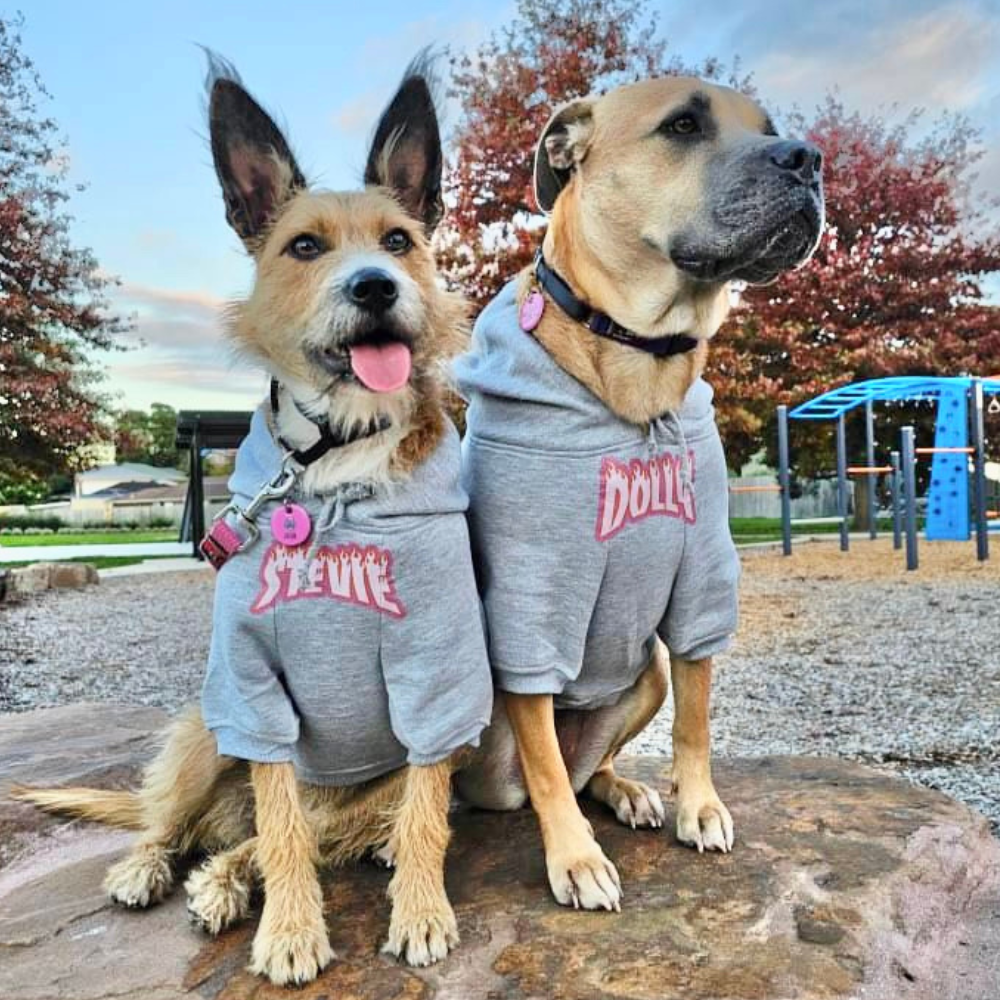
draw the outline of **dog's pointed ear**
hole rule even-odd
[[[224,198],[227,220],[249,249],[254,249],[259,238],[285,201],[307,185],[281,130],[244,88],[238,74],[230,64],[213,53],[208,52],[209,66],[206,82],[210,137],[213,160]]]
[[[573,172],[585,156],[593,134],[593,101],[586,98],[573,101],[563,106],[554,113],[542,133],[536,149],[534,169],[534,192],[537,205],[546,214],[550,213],[560,191],[568,184]]]
[[[428,235],[434,230],[443,213],[441,186],[443,156],[438,122],[433,93],[435,83],[430,56],[423,52],[409,67],[399,88],[383,114],[376,128],[367,160],[364,178],[365,185],[381,185],[391,190],[409,214],[422,222]]]

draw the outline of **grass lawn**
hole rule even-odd
[[[86,544],[114,544],[177,541],[178,532],[176,528],[159,529],[112,532],[74,532],[62,531],[52,534],[0,535],[0,546],[9,547],[48,546]]]
[[[781,519],[760,518],[732,518],[729,523],[734,540],[738,545],[781,540]],[[792,535],[833,534],[839,532],[840,522],[802,523],[792,523]],[[878,518],[878,529],[880,533],[889,533],[892,529],[892,520],[887,518]],[[859,530],[852,526],[851,531]]]

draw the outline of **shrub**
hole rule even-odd
[[[51,515],[39,515],[0,515],[0,532],[18,529],[22,531],[33,529],[47,529],[52,532],[57,532],[66,526],[59,517]]]

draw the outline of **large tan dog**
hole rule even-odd
[[[535,172],[536,200],[552,217],[543,245],[544,262],[563,279],[582,306],[609,317],[626,330],[616,342],[567,315],[531,267],[522,274],[517,288],[520,322],[558,365],[602,402],[611,416],[642,432],[664,413],[677,413],[707,361],[708,342],[728,314],[731,281],[767,282],[809,258],[819,238],[823,213],[819,152],[807,143],[781,139],[759,104],[734,91],[687,78],[665,78],[626,86],[601,97],[574,101],[552,117],[538,145]],[[637,680],[615,703],[591,710],[555,709],[553,693],[507,691],[496,699],[493,723],[475,763],[457,778],[465,798],[486,808],[518,808],[529,796],[540,822],[551,889],[560,903],[589,908],[619,909],[620,879],[578,806],[576,794],[585,790],[632,826],[662,826],[665,812],[656,791],[615,774],[614,755],[649,723],[665,700],[669,685],[666,648],[653,634],[649,661]],[[669,672],[674,684],[673,779],[677,803],[676,836],[699,850],[731,850],[734,823],[712,782],[709,743],[710,656],[692,662],[673,654]],[[522,509],[504,524],[509,540],[495,550],[501,564],[538,509],[520,496],[493,502],[489,475],[472,492],[473,538],[477,545],[475,521],[516,505]],[[674,335],[692,337],[687,349],[660,357],[628,341]],[[488,610],[498,568],[486,551],[478,571]],[[535,579],[524,581],[525,600],[545,600]],[[494,656],[505,625],[489,614]],[[725,496],[715,498],[719,531],[726,533]],[[564,572],[555,585],[570,591],[581,583]],[[588,504],[587,498],[573,493],[564,503]],[[621,619],[620,630],[634,629],[635,621]],[[510,344],[530,335],[515,329]],[[559,478],[557,457],[547,467]],[[524,301],[540,294],[534,309]]]

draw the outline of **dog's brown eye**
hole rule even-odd
[[[295,259],[307,261],[315,259],[323,253],[325,248],[322,242],[316,237],[309,234],[300,234],[290,241],[286,248],[286,252]]]
[[[661,125],[661,130],[672,134],[683,135],[689,135],[697,133],[700,129],[697,121],[691,114],[683,114],[666,121]]]
[[[387,251],[396,255],[401,255],[406,253],[412,246],[412,241],[409,235],[405,230],[397,228],[389,231],[382,239],[382,244]]]

